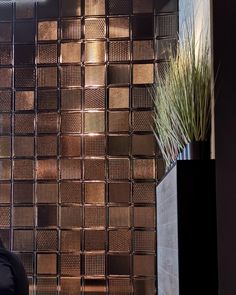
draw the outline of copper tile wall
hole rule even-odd
[[[22,1],[0,0],[0,234],[6,246],[19,255],[26,268],[31,286],[31,294],[44,295],[77,295],[81,294],[152,295],[156,293],[156,273],[155,184],[162,168],[151,127],[152,122],[153,106],[150,93],[151,85],[166,66],[166,49],[175,44],[177,25],[177,0],[54,0]]]

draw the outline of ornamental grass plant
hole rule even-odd
[[[211,83],[212,75],[210,57],[210,49],[207,32],[200,34],[197,39],[193,25],[186,26],[181,41],[178,41],[175,50],[169,50],[168,55],[168,65],[163,76],[157,76],[157,81],[154,87],[154,104],[155,108],[154,117],[154,133],[166,165],[167,169],[175,162],[178,156],[187,144],[191,142],[201,142],[208,141],[210,137],[211,123]]]

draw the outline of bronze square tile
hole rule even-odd
[[[81,280],[80,278],[66,277],[61,277],[61,295],[80,295],[81,285]]]
[[[57,133],[58,131],[58,115],[55,111],[55,113],[39,113],[37,116],[37,129],[38,133]]]
[[[26,183],[24,182],[20,183],[16,183],[15,181],[13,188],[13,195],[14,203],[20,204],[21,203],[33,203],[34,189],[34,185],[31,183]]]
[[[13,212],[13,226],[16,227],[33,227],[34,225],[34,218],[35,214],[34,211],[34,207],[14,207]]]
[[[12,38],[12,23],[0,23],[0,42],[10,42]]]
[[[44,295],[48,294],[52,295],[56,295],[57,293],[58,286],[57,285],[57,278],[55,277],[44,277],[38,276],[37,278],[37,282],[36,289],[37,295]]]
[[[40,227],[54,227],[58,225],[58,217],[57,206],[53,205],[39,205],[37,208],[37,226]]]
[[[160,37],[164,37],[171,36],[175,37],[178,29],[178,18],[176,13],[172,14],[169,14],[159,15],[156,20],[157,28],[157,35]],[[175,1],[171,1],[172,3]]]
[[[76,277],[80,276],[81,268],[81,259],[79,254],[62,254],[61,257],[61,264],[60,262],[61,270],[61,275],[64,276],[72,276]]]
[[[105,15],[105,0],[98,0],[100,1],[94,0],[86,0],[85,5],[85,15]]]
[[[58,175],[57,159],[45,159],[43,160],[37,160],[36,170],[37,178],[38,179],[57,179]]]
[[[109,178],[115,180],[122,180],[129,179],[130,177],[130,162],[128,158],[120,158],[118,159],[109,159]]]
[[[13,47],[11,45],[7,44],[0,44],[0,65],[11,65],[12,63],[12,53],[13,49],[12,49]]]
[[[106,225],[106,214],[105,207],[95,206],[97,207],[85,207],[84,218],[85,227],[105,227]]]
[[[60,152],[62,156],[66,156],[79,157],[81,154],[81,148],[82,140],[80,136],[62,136],[60,140]]]
[[[84,136],[84,152],[86,156],[105,156],[105,146],[106,148],[105,141],[105,136],[103,135],[87,135],[89,136]]]
[[[79,63],[81,59],[81,43],[71,42],[69,43],[61,43],[61,62],[64,63]]]
[[[103,66],[98,65],[90,66],[90,65],[85,67],[85,86],[104,86],[105,84],[105,67]]]
[[[0,68],[0,88],[10,88],[12,84],[12,69],[8,68]]]
[[[105,18],[96,18],[98,19],[88,18],[90,19],[85,19],[85,38],[88,39],[92,39],[105,38],[106,36],[106,25]]]
[[[82,124],[81,119],[82,121],[82,117],[81,113],[77,112],[72,112],[74,113],[62,113],[61,116],[61,132],[64,133],[80,133],[81,131]]]
[[[10,207],[0,207],[0,227],[3,228],[9,228],[10,226],[11,215],[11,211]]]
[[[87,133],[91,133],[104,132],[105,128],[105,113],[103,112],[87,112],[89,113],[85,113],[85,132]]]
[[[91,41],[85,43],[85,62],[92,63],[96,63],[105,62],[106,44],[105,42],[101,41]]]
[[[30,252],[34,250],[34,231],[32,230],[14,230],[13,235],[13,240],[14,242],[13,247],[14,251],[30,251]]]
[[[28,65],[32,64],[30,65],[34,64],[35,60],[35,46],[33,45],[25,44],[21,44],[19,45],[15,45],[14,57],[14,61],[15,65],[20,65],[24,66],[28,64]]]
[[[0,137],[0,157],[10,157],[11,155],[11,138],[9,137],[7,137],[3,136],[5,137]]]
[[[38,87],[43,87],[41,88],[48,87],[57,87],[57,68],[55,67],[41,67],[39,68],[38,69]]]
[[[42,21],[38,22],[38,40],[42,41],[57,40],[57,29],[58,31],[57,25],[58,27],[57,21]]]
[[[85,279],[84,288],[84,295],[106,295],[106,281],[104,279],[98,278],[94,278],[96,279]]]
[[[135,230],[133,240],[134,238],[134,251],[139,252],[151,252],[155,253],[156,249],[156,233],[153,231],[136,231]]]
[[[80,89],[61,89],[61,109],[64,110],[79,110],[81,109],[82,99],[82,90]]]
[[[130,82],[130,65],[126,64],[110,64],[108,68],[108,84],[113,85],[129,84]]]
[[[59,102],[59,95],[56,89],[41,89],[39,90],[38,88],[37,102],[37,106],[38,110],[47,110],[45,111],[53,110],[57,110]]]
[[[133,177],[136,179],[155,179],[155,160],[153,159],[134,159],[133,164]]]
[[[155,226],[155,207],[134,207],[134,227],[145,227],[154,228]]]
[[[61,207],[61,227],[66,228],[78,228],[82,226],[82,208],[79,206],[65,206]]]
[[[61,251],[64,252],[76,251],[79,252],[81,248],[81,232],[78,230],[62,230],[61,233]]]
[[[109,44],[109,59],[110,63],[112,61],[118,62],[119,61],[128,61],[130,58],[130,42],[128,41],[110,41]]]
[[[109,226],[112,227],[129,227],[130,225],[130,208],[128,207],[110,207],[109,210]]]
[[[62,182],[60,185],[60,202],[63,203],[80,203],[81,201],[81,191],[82,191],[81,187],[81,183],[76,181],[77,182],[73,181],[74,182]]]
[[[118,88],[109,88],[109,108],[112,109],[129,108],[129,88],[127,87],[120,87]]]
[[[12,107],[12,91],[10,90],[0,90],[0,112],[10,112]],[[0,46],[0,51],[1,49],[1,44]],[[1,56],[0,58],[1,60]]]
[[[17,111],[22,110],[33,110],[34,108],[34,92],[32,91],[16,91],[15,94],[15,108]]]
[[[16,2],[16,18],[19,19],[29,19],[34,17],[34,13],[35,3],[33,2]]]
[[[61,27],[62,31],[61,34],[62,39],[67,40],[67,39],[72,40],[80,40],[81,38],[81,21],[80,19],[77,19],[73,20],[62,20],[61,23]]]
[[[155,269],[156,259],[154,255],[134,255],[133,260],[134,275],[137,276],[154,276],[155,274]]]
[[[136,39],[144,39],[148,38],[152,39],[154,35],[154,19],[153,14],[145,14],[143,15],[138,15],[134,16],[132,26],[132,30],[133,38]]]
[[[152,108],[153,106],[153,102],[152,95],[153,91],[151,87],[142,87],[138,86],[140,87],[133,87],[132,90],[132,104],[133,108]]]
[[[29,180],[34,178],[34,161],[32,160],[25,159],[21,159],[19,160],[14,160],[13,176],[15,180]]]
[[[154,279],[144,278],[136,278],[134,281],[134,294],[136,295],[151,294],[149,295],[154,294],[152,295],[156,294],[155,280]]]
[[[34,133],[34,123],[35,119],[34,114],[15,114],[15,133]]]
[[[87,254],[86,252],[85,257],[85,276],[105,276],[105,255],[103,254]]]
[[[57,63],[57,44],[38,44],[38,46],[37,59],[39,64],[53,64]]]
[[[114,203],[129,203],[130,201],[131,184],[128,182],[125,182],[121,183],[109,183],[109,202]]]
[[[57,156],[57,136],[53,136],[49,135],[50,136],[38,136],[37,139],[37,155],[40,156]]]
[[[144,0],[146,1],[140,0],[133,0],[133,13],[152,13],[153,11],[153,0]]]
[[[144,155],[151,156],[155,155],[156,145],[155,137],[152,135],[138,135],[134,134],[132,138],[132,153],[135,155]]]
[[[105,160],[101,159],[88,159],[84,160],[84,170],[85,170],[84,174],[84,178],[87,180],[105,180]]]
[[[57,273],[57,255],[55,254],[44,254],[38,253],[37,256],[37,274],[40,275],[45,274],[52,275],[56,275]]]
[[[61,159],[60,164],[61,175],[61,179],[80,179],[81,177],[81,160],[79,159]]]
[[[9,204],[11,201],[11,184],[9,183],[0,183],[0,203],[5,204]]]
[[[105,107],[106,94],[104,88],[87,88],[89,89],[85,89],[84,102],[84,108],[87,109],[104,109]]]
[[[58,201],[58,184],[56,183],[37,183],[36,189],[37,203],[57,203]]]
[[[48,0],[46,1],[39,1],[37,7],[37,17],[38,19],[53,18],[55,19],[58,18],[59,14],[59,2],[54,0]]]
[[[11,131],[11,115],[7,114],[0,114],[0,134],[6,133],[10,133]]]
[[[130,137],[128,136],[109,136],[108,139],[108,154],[111,156],[123,156],[127,155],[128,157],[130,150],[130,142],[131,144]]]
[[[119,17],[115,18],[110,18],[109,21],[109,38],[128,38],[129,36],[129,18],[127,17]]]
[[[138,132],[145,131],[152,131],[153,121],[153,112],[151,111],[135,111],[137,112],[133,112],[132,116],[132,120],[133,130],[136,131],[140,131]]]
[[[86,182],[85,185],[85,193],[84,191],[85,197],[85,202],[88,203],[95,203],[93,204],[100,203],[104,203],[105,201],[105,183],[101,183],[97,182],[93,183],[94,182],[88,183],[90,182]]]
[[[29,157],[33,157],[34,155],[34,137],[28,136],[15,136],[14,139],[14,155],[17,157],[25,157],[25,156]]]
[[[130,275],[131,265],[131,256],[129,255],[109,255],[108,258],[108,267],[109,275]]]
[[[109,0],[108,2],[108,6],[109,14],[119,15],[124,14],[130,14],[130,4],[131,4],[129,0],[118,0],[120,1],[114,0]]]
[[[109,281],[109,291],[110,295],[122,294],[126,295],[130,295],[132,292],[132,286],[130,278],[110,278]]]
[[[4,160],[0,160],[0,168],[1,166],[0,173],[0,180],[7,180],[11,178],[11,161],[7,159],[2,159]]]
[[[26,68],[15,68],[15,87],[18,88],[34,88],[35,86],[36,81],[35,72],[35,68],[27,67],[28,68],[24,67]]]
[[[154,65],[152,64],[134,64],[133,67],[133,83],[136,84],[150,84],[154,83]]]
[[[109,132],[128,132],[129,130],[129,112],[127,111],[115,111],[117,112],[112,111],[114,112],[109,112]]]
[[[57,230],[37,230],[36,235],[36,247],[37,251],[57,251],[58,247],[58,234]]]
[[[79,16],[81,13],[81,0],[70,0],[69,2],[65,0],[63,0],[62,3],[61,11],[62,17],[66,17]]]
[[[85,230],[85,235],[84,239],[85,247],[85,251],[103,251],[105,250],[106,242],[106,232],[103,230]]]
[[[155,182],[138,182],[133,184],[133,202],[136,203],[155,203],[155,193],[156,187]]]
[[[66,66],[61,66],[61,87],[76,87],[81,86],[82,81],[81,78],[81,66],[77,65],[68,65]]]
[[[154,47],[153,40],[144,40],[140,41],[134,41],[133,44],[133,59],[136,60],[142,60],[142,61],[146,60],[150,60],[154,59]]]
[[[130,252],[131,250],[131,231],[126,229],[120,229],[118,230],[113,230],[109,231],[109,251],[116,252]]]

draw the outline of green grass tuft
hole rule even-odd
[[[200,141],[208,141],[210,136],[211,112],[211,78],[212,76],[210,58],[210,51],[207,33],[201,35],[197,41],[193,30],[186,30],[183,40],[177,44],[175,52],[169,51],[169,60],[167,69],[163,78],[157,76],[157,82],[154,86],[154,103],[155,107],[154,118],[154,133],[166,164],[167,168],[175,161],[178,155],[189,142]]]

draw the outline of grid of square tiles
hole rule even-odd
[[[166,49],[175,44],[177,18],[175,1],[165,5],[165,1],[115,0],[70,0],[47,0],[36,4],[29,2],[0,1],[0,234],[7,246],[17,253],[24,263],[31,282],[31,293],[41,294],[155,294],[155,183],[160,168],[154,139],[151,131],[152,111],[152,100],[147,86],[153,84],[155,69],[161,75],[166,65]]]

